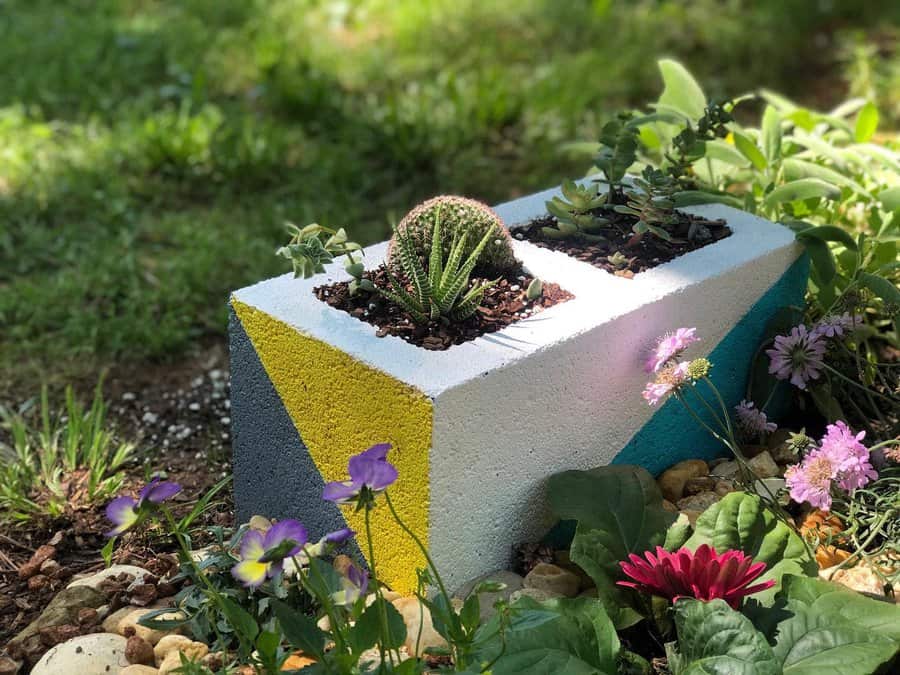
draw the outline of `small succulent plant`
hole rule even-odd
[[[648,166],[643,171],[640,177],[634,178],[634,184],[639,189],[626,191],[627,201],[626,205],[615,205],[615,212],[632,215],[638,219],[632,228],[634,235],[629,244],[634,245],[648,232],[668,242],[677,242],[668,229],[676,220],[674,195],[679,189],[677,181],[662,171]]]
[[[638,127],[633,123],[632,114],[623,114],[605,124],[601,130],[599,141],[601,147],[593,163],[604,173],[608,186],[608,203],[613,203],[616,191],[621,189],[622,181],[631,165],[636,161],[638,146]]]
[[[432,247],[432,234],[434,227],[435,214],[440,211],[440,240],[444,255],[449,254],[453,244],[463,231],[467,234],[462,256],[469,256],[481,242],[486,232],[491,232],[493,236],[486,242],[473,271],[477,274],[487,277],[499,276],[516,270],[520,264],[514,255],[511,238],[500,217],[488,206],[478,201],[458,196],[439,196],[428,200],[412,209],[398,224],[389,246],[387,254],[387,263],[390,270],[399,271],[398,240],[399,236],[408,234],[417,255],[423,260],[428,260]]]
[[[591,212],[606,204],[607,196],[598,194],[596,187],[590,186],[580,186],[568,179],[560,186],[564,199],[557,196],[546,202],[547,211],[557,219],[557,227],[543,227],[542,232],[545,236],[556,239],[579,239],[589,241],[604,241],[604,237],[598,234],[599,230],[610,222],[606,219],[595,215]]]
[[[310,278],[315,274],[325,272],[324,265],[333,261],[336,256],[346,256],[345,269],[352,278],[349,291],[354,294],[360,290],[371,292],[376,289],[370,280],[363,278],[364,266],[355,254],[363,249],[360,245],[349,240],[346,232],[343,227],[336,230],[314,223],[301,228],[291,223],[286,223],[291,238],[287,245],[280,247],[275,254],[291,261],[295,277]]]
[[[442,222],[442,205],[438,204],[433,212],[430,236],[431,247],[426,268],[419,255],[415,230],[395,228],[393,238],[393,256],[412,286],[412,291],[408,290],[388,267],[389,289],[379,288],[381,294],[407,311],[417,323],[427,323],[433,320],[460,321],[467,319],[475,313],[487,289],[498,282],[494,281],[480,282],[470,287],[470,276],[492,238],[496,237],[495,226],[489,227],[466,256],[470,231],[463,229],[454,233],[449,253],[446,257],[441,244],[444,228]]]

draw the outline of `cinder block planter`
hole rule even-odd
[[[236,506],[241,519],[255,513],[302,519],[316,534],[348,524],[359,533],[362,550],[368,552],[361,515],[321,501],[323,482],[344,478],[347,458],[377,442],[392,442],[390,458],[402,476],[391,492],[401,513],[428,545],[436,562],[454,584],[507,564],[513,543],[538,539],[552,523],[545,511],[544,487],[547,476],[564,469],[584,469],[612,462],[640,463],[655,473],[678,460],[718,452],[672,401],[654,411],[642,399],[644,356],[659,334],[680,326],[696,326],[703,340],[691,354],[709,356],[714,364],[713,378],[735,404],[743,395],[750,358],[770,317],[780,307],[801,302],[808,266],[789,229],[723,206],[709,205],[686,210],[711,218],[724,218],[734,232],[730,237],[625,280],[558,253],[516,240],[515,251],[531,273],[573,292],[576,298],[499,331],[444,351],[428,351],[393,337],[377,338],[374,327],[315,299],[312,287],[347,278],[340,265],[332,265],[326,274],[305,281],[286,274],[234,292],[231,302],[232,406]],[[424,562],[382,508],[374,520],[377,563],[387,582],[403,592],[415,587],[415,568]],[[544,202],[558,192],[553,189],[495,207],[510,227],[545,213]],[[385,243],[366,248],[365,263],[370,269],[383,261]]]

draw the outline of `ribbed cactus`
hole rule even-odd
[[[473,252],[487,231],[492,228],[496,236],[490,239],[478,258],[474,271],[476,275],[492,278],[515,270],[519,264],[514,255],[511,238],[500,217],[488,206],[478,201],[458,196],[438,196],[424,202],[413,209],[401,220],[396,229],[399,234],[409,233],[416,252],[422,260],[427,260],[431,250],[431,237],[434,226],[436,211],[440,208],[440,237],[444,254],[449,255],[455,233],[467,232],[464,259]],[[387,254],[388,267],[395,270],[401,268],[395,254],[397,233],[391,239]]]

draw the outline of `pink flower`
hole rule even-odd
[[[619,562],[623,572],[634,581],[620,581],[616,584],[674,601],[681,597],[689,597],[707,601],[719,598],[724,599],[732,608],[737,609],[743,597],[772,587],[776,581],[770,580],[751,586],[751,582],[757,579],[765,570],[765,562],[754,563],[751,557],[738,550],[730,550],[720,555],[706,543],[692,551],[684,547],[673,553],[658,546],[655,553],[646,551],[643,558],[635,554],[629,554],[629,561]]]
[[[667,333],[659,339],[653,353],[645,364],[645,371],[649,373],[658,372],[670,361],[677,357],[691,344],[697,342],[701,339],[695,336],[696,328],[679,328],[673,333]]]
[[[841,315],[828,315],[819,320],[809,333],[829,338],[842,337],[845,331],[850,330],[859,322],[859,318],[848,313]]]
[[[773,348],[766,350],[766,354],[771,358],[769,372],[779,379],[790,379],[790,382],[799,388],[805,390],[809,381],[818,379],[824,366],[823,360],[826,349],[826,345],[821,335],[815,332],[811,333],[807,331],[806,326],[801,324],[793,328],[790,334],[786,336],[775,336]]]
[[[827,426],[825,435],[820,442],[821,452],[829,457],[836,466],[838,471],[838,481],[841,488],[849,492],[864,486],[871,480],[877,478],[877,473],[870,462],[869,450],[860,442],[865,436],[865,430],[855,435],[843,421],[839,421],[834,424]]]
[[[771,433],[777,430],[777,424],[772,422],[768,422],[766,414],[760,410],[755,408],[755,404],[751,401],[742,400],[740,404],[735,407],[735,415],[739,429],[748,437],[756,437],[767,433]]]
[[[647,384],[642,394],[644,398],[650,406],[655,406],[670,393],[683,384],[688,378],[688,374],[689,362],[682,362],[676,365],[670,365],[658,374],[656,380]]]
[[[784,477],[792,500],[798,503],[806,502],[823,511],[827,512],[831,511],[832,501],[831,489],[833,480],[837,477],[837,468],[831,458],[822,454],[821,450],[817,449],[809,453],[802,463],[793,465],[786,469]]]

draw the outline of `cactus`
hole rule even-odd
[[[449,254],[454,240],[465,234],[464,257],[468,257],[479,244],[487,232],[493,231],[494,236],[489,239],[479,257],[473,272],[476,276],[497,277],[516,270],[520,264],[515,257],[512,246],[512,240],[500,217],[488,206],[475,200],[457,196],[439,196],[428,200],[412,209],[399,223],[391,239],[387,253],[387,267],[394,271],[402,270],[398,257],[398,235],[408,234],[420,259],[427,260],[431,251],[431,237],[436,212],[440,209],[440,238],[444,256]]]

